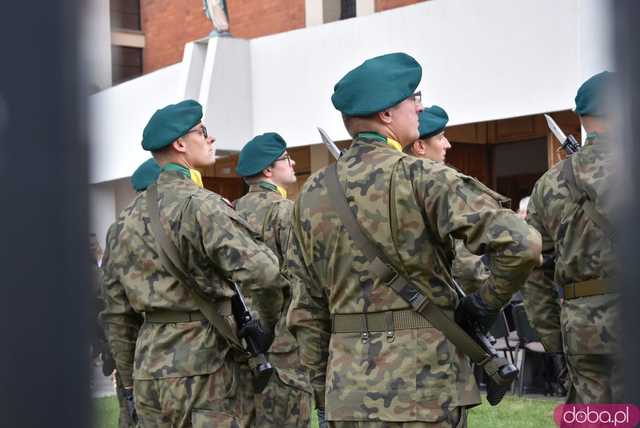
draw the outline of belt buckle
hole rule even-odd
[[[572,299],[576,298],[576,287],[575,283],[571,283],[566,287],[565,288],[565,299]]]
[[[361,340],[363,344],[364,344],[368,343],[369,339],[369,333],[368,326],[367,313],[363,313],[361,316]]]
[[[393,274],[392,278],[387,281],[384,281],[384,285],[388,287],[391,287],[391,285],[399,276],[399,275],[395,268],[385,263],[385,265]]]
[[[389,310],[391,311],[386,311],[384,315],[386,335],[386,339],[387,343],[393,343],[395,339],[395,324],[393,315],[393,311]]]

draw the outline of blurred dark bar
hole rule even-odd
[[[618,137],[623,155],[621,173],[624,195],[623,208],[618,214],[618,259],[622,268],[623,316],[623,357],[625,372],[625,402],[640,404],[640,338],[638,326],[640,325],[640,270],[638,266],[640,251],[640,125],[640,113],[640,36],[637,25],[640,20],[640,2],[632,0],[618,0],[610,2],[613,6],[613,21],[612,26],[614,33],[616,68],[619,74],[620,84],[617,106],[619,115]]]
[[[88,331],[88,238],[86,109],[79,89],[82,84],[79,66],[79,21],[82,3],[75,0],[51,0],[42,2],[3,2],[0,18],[0,42],[3,58],[0,70],[0,267],[0,344],[0,419],[3,427],[88,427],[90,409]]]

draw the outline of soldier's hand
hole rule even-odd
[[[116,368],[114,359],[113,358],[111,354],[108,350],[106,351],[103,350],[101,354],[102,366],[102,372],[104,376],[110,376]]]
[[[238,333],[239,337],[251,342],[255,349],[253,350],[257,353],[266,353],[274,339],[273,333],[268,329],[263,327],[260,321],[261,320],[253,319],[241,328]]]
[[[494,324],[500,311],[499,309],[490,309],[477,292],[474,292],[464,297],[459,304],[455,312],[455,322],[462,326],[477,326],[482,333],[486,334]]]

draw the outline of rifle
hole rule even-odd
[[[488,376],[487,387],[487,401],[494,406],[500,402],[518,374],[518,369],[506,359],[500,357],[493,346],[495,339],[491,338],[484,333],[477,323],[467,322],[462,325],[458,325],[441,312],[437,311],[431,311],[432,317],[426,316],[422,312],[417,311],[427,319],[461,350],[471,358],[473,362],[481,366]],[[327,147],[329,151],[337,160],[343,154],[323,129],[318,128],[323,142]],[[411,299],[423,299],[424,295],[417,289],[412,288],[412,298],[400,294],[415,309],[414,303]],[[454,288],[460,299],[464,298],[465,294],[458,284],[454,282]],[[370,260],[372,255],[367,255]],[[356,225],[354,231],[358,230]]]
[[[273,335],[263,329],[259,321],[253,318],[246,304],[243,296],[237,284],[232,282],[235,292],[234,296],[231,299],[233,315],[239,330],[239,336],[244,339],[246,346],[246,351],[251,355],[250,364],[253,374],[254,389],[259,393],[263,391],[267,384],[274,370],[272,366],[268,361],[265,354],[270,345],[273,340]]]
[[[500,366],[498,372],[499,376],[486,376],[486,381],[487,399],[490,404],[495,406],[500,402],[506,393],[510,389],[513,382],[519,374],[519,370],[511,363],[505,360],[505,364]],[[494,347],[496,340],[492,335],[483,333],[480,327],[474,322],[466,318],[464,322],[458,323],[462,328],[483,350],[491,359],[500,358]],[[458,283],[452,279],[455,291],[461,301],[466,295]],[[501,311],[502,322],[507,323],[503,312]],[[504,340],[508,340],[506,336]]]
[[[581,145],[572,135],[566,136],[557,124],[548,114],[544,114],[546,120],[549,128],[554,135],[560,143],[560,148],[557,150],[564,149],[567,155],[570,155],[575,153],[580,149]]]

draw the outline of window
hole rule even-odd
[[[117,46],[112,46],[112,80],[114,85],[139,76],[142,75],[142,49],[140,48]]]
[[[342,20],[352,18],[356,16],[356,0],[341,0],[341,9],[340,20]]]
[[[110,7],[111,25],[112,29],[119,29],[139,31],[141,30],[140,8],[140,0],[110,0]]]

